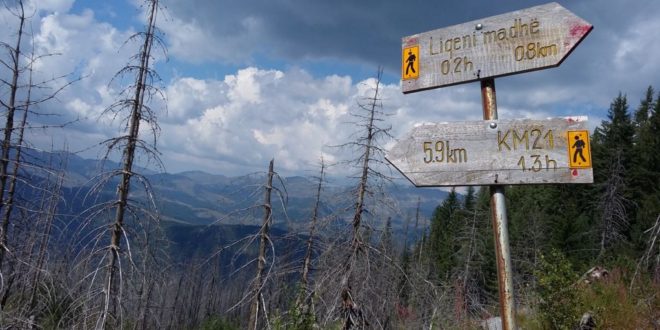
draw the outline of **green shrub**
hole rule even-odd
[[[589,284],[578,280],[578,274],[572,270],[571,263],[559,251],[553,251],[549,254],[542,256],[539,269],[535,273],[539,283],[536,291],[538,298],[535,317],[525,317],[520,325],[527,329],[572,329],[577,326],[582,315],[587,312],[591,313],[596,323],[596,329],[646,329],[653,328],[653,322],[660,317],[660,286],[652,281],[648,274],[641,276],[633,290],[629,289],[629,279],[625,276],[630,268],[615,268],[609,272],[609,276],[599,281]]]
[[[642,278],[639,284],[631,294],[628,287],[629,283],[623,275],[623,270],[615,269],[610,272],[609,277],[605,280],[581,287],[579,291],[580,299],[585,309],[593,313],[598,329],[653,329],[653,320],[660,318],[660,298],[657,294],[660,290],[657,284],[653,284],[648,277]]]
[[[554,329],[570,329],[574,327],[583,312],[580,303],[579,297],[574,285],[579,276],[573,271],[570,261],[559,251],[554,250],[549,253],[551,254],[541,256],[539,269],[534,272],[538,280],[538,285],[537,292],[539,299],[537,312],[540,317],[544,327]]]

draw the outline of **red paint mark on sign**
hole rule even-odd
[[[405,45],[408,46],[416,44],[418,44],[418,38],[416,37],[412,37],[414,38],[410,38],[406,40],[405,41]]]
[[[578,176],[578,171],[577,169],[573,169],[572,172],[572,176]]]
[[[570,27],[570,36],[576,38],[580,38],[585,35],[591,30],[593,26],[591,25],[586,25],[576,24]]]

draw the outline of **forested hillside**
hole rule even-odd
[[[42,58],[61,54],[39,53],[30,33],[31,14],[20,0],[6,4],[15,39],[1,41],[0,106],[3,118],[0,157],[0,329],[478,329],[498,315],[498,284],[488,187],[457,187],[448,192],[393,184],[400,179],[384,158],[385,146],[391,139],[382,67],[361,85],[351,110],[351,140],[335,143],[347,158],[330,161],[322,157],[310,176],[279,176],[279,158],[264,161],[262,173],[235,177],[192,171],[176,174],[164,173],[159,143],[162,116],[168,103],[155,70],[155,52],[166,52],[158,24],[163,9],[158,0],[143,1],[144,28],[129,38],[135,52],[109,83],[114,98],[101,117],[117,129],[109,139],[89,142],[102,150],[98,160],[86,160],[67,151],[39,150],[30,140],[35,131],[57,132],[72,124],[42,110],[54,108],[60,92],[86,82],[74,73],[42,80],[32,79]],[[594,172],[594,184],[506,186],[506,194],[518,324],[521,329],[660,329],[660,94],[649,86],[642,101],[628,100],[625,93],[615,95],[604,119],[590,137]],[[342,185],[329,183],[327,169],[340,169]]]
[[[659,314],[660,248],[657,241],[660,233],[660,168],[658,161],[660,149],[660,94],[655,95],[653,87],[649,87],[641,104],[630,109],[626,95],[620,94],[612,102],[605,120],[596,129],[591,138],[593,153],[595,183],[586,185],[551,185],[517,186],[507,188],[507,203],[516,295],[522,327],[569,329],[575,326],[584,313],[592,313],[598,328],[637,329],[657,327]],[[476,315],[490,315],[497,300],[497,284],[487,190],[469,191],[462,201],[454,192],[433,212],[429,233],[403,256],[410,263],[410,253],[420,255],[416,266],[423,269],[425,274],[447,290],[446,313],[453,315],[446,324],[452,326],[473,320]],[[591,278],[601,275],[603,268],[609,274],[597,281]]]

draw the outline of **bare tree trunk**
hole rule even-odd
[[[146,292],[141,299],[140,303],[142,307],[140,314],[139,321],[133,329],[137,329],[137,325],[141,323],[141,329],[144,330],[148,329],[148,321],[147,319],[149,307],[149,301],[150,303],[154,284],[153,281],[145,281],[146,288]]]
[[[175,320],[177,325],[181,322],[180,321],[178,317],[174,317],[180,315],[180,311],[177,310],[177,306],[179,305],[179,301],[180,293],[184,276],[183,272],[179,278],[176,291],[175,296],[172,302],[172,307],[170,313],[170,318],[169,323],[167,328],[170,329],[175,329]]]
[[[25,105],[23,110],[23,114],[18,129],[18,139],[14,148],[15,150],[14,160],[11,178],[7,177],[6,172],[2,177],[9,180],[6,199],[2,200],[0,197],[3,214],[2,215],[2,231],[3,235],[0,250],[0,271],[2,268],[2,263],[4,260],[4,253],[9,250],[8,233],[7,233],[10,222],[14,204],[14,200],[21,159],[22,147],[29,108],[32,82],[32,66],[30,63],[29,68],[29,80]],[[16,273],[12,270],[9,281],[0,303],[0,309],[4,310],[8,298],[15,279]],[[24,17],[21,13],[21,29],[23,24]],[[13,269],[13,262],[10,262],[9,269]],[[4,190],[6,180],[1,184]],[[14,106],[12,111],[15,115],[16,108]],[[13,98],[10,102],[16,102]],[[7,148],[11,148],[10,144]]]
[[[4,207],[4,195],[8,177],[7,173],[13,132],[14,130],[14,117],[16,109],[16,97],[19,86],[18,81],[20,73],[20,60],[21,52],[20,48],[23,34],[23,30],[26,18],[22,1],[19,1],[20,12],[18,16],[19,20],[19,26],[15,48],[10,49],[12,78],[9,88],[10,90],[8,104],[1,104],[7,109],[6,120],[4,131],[4,137],[2,143],[2,154],[0,158],[0,208]],[[9,218],[3,218],[0,230],[0,270],[2,266],[8,249],[7,245],[9,222]]]
[[[601,234],[600,249],[598,257],[602,257],[610,245],[622,239],[623,233],[629,225],[626,212],[626,205],[629,201],[624,197],[625,182],[623,176],[625,170],[622,163],[622,150],[615,150],[609,170],[609,176],[605,184],[605,191],[600,200],[600,209],[602,210],[601,223]]]
[[[306,294],[308,287],[308,280],[309,270],[311,263],[311,258],[313,250],[313,243],[320,204],[322,187],[325,168],[325,163],[321,159],[321,168],[317,188],[315,204],[313,211],[312,218],[309,235],[307,242],[306,253],[304,258],[303,267],[302,271],[301,278],[302,291]]]
[[[415,231],[414,229],[415,235],[415,242],[417,242],[419,238],[418,231],[419,222],[420,216],[421,198],[419,197],[418,197],[416,209],[415,220]]]
[[[56,185],[49,193],[52,193],[48,201],[47,209],[44,215],[45,221],[45,228],[40,244],[39,253],[35,267],[36,270],[32,285],[32,289],[30,295],[29,305],[30,311],[33,311],[36,306],[37,288],[39,284],[40,277],[45,260],[51,233],[59,198],[62,185],[63,185],[65,173],[61,172],[58,177]]]
[[[469,305],[468,297],[469,295],[469,287],[471,275],[471,267],[476,248],[477,223],[478,217],[477,211],[475,209],[472,213],[472,220],[469,228],[469,232],[465,233],[468,235],[467,249],[464,264],[463,272],[455,282],[456,296],[455,304],[456,308],[457,320],[460,322],[462,318],[467,316]]]
[[[154,41],[154,33],[157,10],[158,0],[150,0],[149,14],[146,35],[140,53],[140,62],[137,74],[135,94],[132,103],[129,128],[126,147],[123,152],[123,160],[121,180],[117,188],[117,196],[115,218],[111,234],[111,240],[109,248],[110,258],[107,266],[106,293],[103,316],[103,327],[108,326],[112,328],[116,325],[118,308],[121,299],[119,285],[119,281],[121,269],[117,266],[121,242],[124,230],[124,217],[126,212],[133,166],[144,102],[145,92],[147,84],[145,80],[147,79],[152,46]]]
[[[307,239],[306,252],[303,261],[303,267],[301,273],[301,287],[296,302],[296,306],[304,320],[309,313],[313,313],[313,304],[309,290],[309,272],[311,265],[312,254],[314,249],[314,240],[316,232],[316,225],[318,220],[321,197],[321,193],[324,179],[325,164],[322,158],[321,160],[321,167],[315,199],[315,204],[313,209],[308,240]]]
[[[213,267],[215,268],[212,272],[212,276],[210,285],[206,295],[205,294],[207,300],[204,313],[204,319],[206,319],[210,317],[212,313],[215,304],[214,304],[216,285],[216,274],[217,268]]]
[[[248,325],[248,329],[257,329],[258,325],[258,317],[260,310],[266,308],[261,304],[262,294],[262,287],[265,279],[263,279],[266,260],[266,246],[270,240],[269,235],[269,229],[272,216],[271,193],[273,188],[272,183],[274,172],[274,160],[270,160],[267,183],[265,187],[265,199],[263,207],[265,211],[262,226],[259,233],[260,239],[257,264],[257,270],[254,282],[253,294],[254,294],[253,300],[251,305]]]
[[[642,266],[648,267],[650,263],[653,263],[653,269],[652,278],[655,284],[660,280],[660,249],[655,249],[660,239],[660,214],[656,217],[655,224],[645,231],[645,233],[649,233],[649,237],[647,243],[647,248],[645,252],[638,262],[630,284],[629,290],[632,291],[635,281],[641,270]]]
[[[184,295],[181,305],[185,308],[180,312],[184,318],[176,325],[180,328],[193,328],[198,320],[198,316],[200,301],[199,297],[200,297],[202,289],[202,275],[199,270],[188,272],[188,277],[183,291]]]
[[[408,217],[406,217],[406,221],[404,229],[404,233],[403,250],[402,256],[407,253],[408,246],[409,232],[410,223],[411,219]],[[417,223],[419,215],[419,208],[420,200],[418,196],[418,200],[416,213],[416,217],[415,232],[417,229]]]
[[[2,221],[3,225],[9,223],[14,203],[14,199],[19,169],[20,168],[21,156],[23,148],[25,128],[27,121],[27,116],[29,112],[29,107],[31,94],[32,78],[32,74],[31,63],[29,71],[30,70],[28,87],[25,105],[18,132],[18,138],[15,148],[14,146],[15,151],[14,162],[6,199],[2,204],[4,206],[3,219]]]
[[[361,105],[362,108],[367,111],[367,117],[365,125],[366,133],[363,141],[359,142],[363,145],[361,172],[359,179],[353,218],[352,225],[353,229],[349,256],[343,265],[343,272],[341,280],[341,288],[342,311],[345,319],[343,329],[349,329],[354,326],[363,327],[367,324],[358,305],[354,300],[354,294],[352,290],[352,272],[358,256],[363,250],[363,242],[360,234],[362,218],[365,211],[365,199],[368,188],[368,181],[371,169],[370,164],[375,146],[375,134],[380,130],[375,126],[376,108],[378,107],[380,83],[382,75],[382,70],[379,67],[374,94],[366,105]]]

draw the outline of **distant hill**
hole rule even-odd
[[[222,251],[222,264],[234,270],[234,267],[246,264],[248,260],[255,257],[257,253],[255,243],[259,239],[252,241],[251,248],[244,249],[250,243],[249,239],[237,244],[234,244],[247,237],[252,237],[259,233],[260,226],[238,225],[227,225],[205,226],[181,224],[166,222],[163,227],[165,234],[169,241],[169,255],[175,262],[200,261]],[[301,259],[304,254],[306,236],[300,235],[287,236],[287,232],[281,229],[273,228],[270,232],[270,236],[276,246],[283,251]]]
[[[153,186],[158,207],[164,220],[176,223],[193,225],[228,224],[258,225],[262,212],[259,208],[249,208],[260,204],[263,199],[263,192],[261,188],[265,181],[265,174],[234,177],[230,177],[197,171],[190,171],[179,173],[158,173],[145,169],[140,169]],[[66,166],[65,189],[70,198],[80,197],[85,190],[99,180],[99,174],[110,169],[120,168],[118,164],[109,160],[102,161],[82,158],[74,154],[63,152],[48,153],[31,151],[27,156],[30,162],[48,164],[52,167]],[[378,214],[382,217],[392,217],[394,229],[403,228],[405,218],[414,217],[418,199],[420,203],[420,211],[423,219],[427,219],[438,204],[446,197],[447,193],[439,189],[417,188],[405,182],[399,185],[389,184],[384,189],[384,195],[390,199],[380,207]],[[311,216],[317,184],[316,180],[298,176],[283,178],[284,187],[279,182],[276,186],[285,200],[274,197],[274,226],[286,229],[303,225]],[[353,187],[344,183],[340,184],[332,183],[338,181],[331,178],[324,187],[321,215],[333,214],[341,217],[346,214],[353,204],[350,193]],[[111,198],[116,186],[116,180],[103,188],[102,195]],[[143,189],[133,189],[132,194],[135,199],[146,199]],[[86,205],[79,204],[81,209]]]

